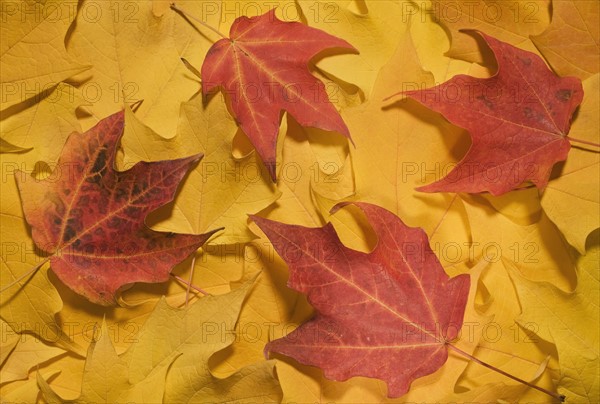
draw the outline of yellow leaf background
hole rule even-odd
[[[566,395],[568,402],[598,402],[599,212],[599,147],[575,143],[566,162],[557,165],[545,192],[526,187],[501,196],[419,193],[414,188],[441,178],[464,154],[471,143],[468,133],[409,100],[383,100],[398,91],[432,86],[460,73],[488,77],[497,67],[488,49],[461,29],[477,29],[540,55],[556,73],[582,78],[586,96],[572,123],[571,137],[599,144],[598,1],[579,0],[491,1],[295,0],[256,2],[248,0],[177,1],[177,7],[224,33],[239,15],[260,15],[276,5],[279,19],[302,22],[351,42],[361,54],[322,53],[311,65],[350,129],[355,147],[339,135],[299,126],[291,116],[283,114],[278,141],[278,183],[273,185],[250,144],[229,114],[221,93],[204,99],[199,93],[202,80],[181,61],[182,57],[198,71],[206,53],[218,35],[170,8],[168,0],[58,2],[1,0],[1,205],[1,288],[17,283],[0,293],[0,393],[3,402],[161,402],[415,402],[551,402],[551,397],[451,353],[447,363],[435,373],[414,382],[407,396],[390,401],[383,382],[362,377],[340,382],[325,379],[320,371],[281,356],[267,362],[262,354],[265,343],[288,333],[313,314],[305,298],[286,287],[287,267],[247,215],[255,214],[288,223],[319,227],[331,220],[345,245],[367,252],[376,242],[362,214],[350,208],[331,215],[328,210],[340,200],[366,200],[391,210],[410,225],[425,228],[432,247],[449,274],[470,273],[473,282],[458,346],[488,363],[550,391]],[[171,159],[201,152],[205,157],[184,180],[174,202],[153,213],[146,222],[158,230],[193,233],[224,227],[206,246],[172,270],[177,279],[158,285],[136,285],[122,292],[120,307],[106,308],[92,305],[60,283],[46,265],[26,276],[44,258],[34,245],[22,212],[13,173],[24,170],[30,181],[50,173],[70,132],[87,130],[101,118],[125,108],[126,126],[117,163],[122,170],[138,161]]]

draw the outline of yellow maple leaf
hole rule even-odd
[[[78,73],[87,70],[89,66],[78,62],[66,52],[64,39],[77,13],[76,3],[49,0],[44,2],[15,2],[3,0],[0,5],[2,23],[0,27],[0,69],[2,73],[0,81],[1,88],[0,109],[4,110],[13,105],[32,99],[37,102],[42,98],[41,93],[51,90],[61,82]]]
[[[127,380],[127,364],[120,359],[111,343],[106,323],[102,323],[99,339],[90,345],[83,374],[84,379],[82,385],[81,396],[77,399],[69,402],[111,402],[119,400],[142,402],[147,402],[162,396],[167,368],[161,368],[138,384],[132,385]],[[62,403],[67,401],[54,392],[38,372],[37,380],[45,399],[51,403]]]
[[[8,388],[4,388],[2,394],[2,402],[11,403],[11,402],[34,403],[41,401],[41,393],[37,385],[37,380],[36,375],[32,375],[25,381],[15,382],[8,384]],[[44,371],[40,372],[42,376],[45,380],[51,379],[57,375],[59,371],[56,370],[52,371]]]
[[[474,356],[479,359],[524,380],[535,381],[535,385],[551,391],[556,390],[553,381],[558,375],[558,366],[556,357],[552,357],[546,342],[534,335],[535,325],[528,322],[522,329],[515,321],[522,310],[510,274],[514,271],[519,271],[506,259],[493,262],[489,262],[480,279],[477,292],[478,297],[476,309],[488,319],[480,327],[481,338],[474,352]],[[518,400],[536,402],[544,401],[548,398],[544,393],[509,379],[501,379],[495,371],[483,368],[475,362],[470,362],[460,377],[454,390],[459,394],[448,396],[447,401],[457,400],[462,402],[475,393],[483,401],[481,386],[486,386],[491,389],[487,397],[512,401],[518,396]]]
[[[475,36],[459,32],[460,30],[473,29],[479,30],[500,40],[530,51],[534,51],[535,47],[530,38],[531,35],[540,34],[550,23],[549,6],[550,0],[521,0],[509,2],[481,0],[430,0],[430,6],[426,8],[428,13],[432,13],[435,20],[448,29],[451,36],[451,47],[447,54],[448,56],[473,62],[494,61],[490,49],[481,51],[477,48],[481,40]]]
[[[199,65],[211,42],[197,32],[191,25],[172,10],[157,18],[152,9],[152,2],[140,0],[125,2],[96,2],[87,0],[81,3],[76,22],[76,28],[67,40],[67,52],[76,60],[94,66],[90,70],[74,77],[74,81],[92,105],[89,109],[92,116],[84,121],[83,129],[87,130],[102,118],[123,109],[123,105],[143,100],[138,112],[140,119],[156,131],[166,136],[175,131],[179,114],[179,104],[189,99],[199,88],[196,78],[190,75],[180,58],[185,57],[192,65]],[[181,1],[189,9],[199,14],[203,7],[200,1]],[[219,15],[213,15],[208,18],[209,23],[217,23]]]
[[[585,79],[600,72],[600,49],[599,45],[600,39],[600,3],[593,1],[562,0],[553,2],[551,25],[544,32],[531,38],[533,42],[556,72],[562,76],[573,75]]]
[[[303,128],[289,116],[283,120],[280,130],[280,140],[278,144],[278,160],[282,162],[278,168],[278,181],[277,186],[282,195],[277,202],[266,210],[263,215],[272,219],[286,222],[310,225],[322,224],[322,216],[314,202],[314,192],[322,191],[326,193],[335,189],[337,200],[348,196],[354,192],[353,173],[348,161],[348,146],[344,138],[329,136],[325,138],[319,136],[320,130]]]
[[[338,55],[334,58],[325,58],[317,63],[317,67],[323,70],[326,74],[348,83],[352,83],[361,89],[363,98],[369,99],[380,68],[386,63],[395,51],[398,41],[404,34],[410,18],[405,13],[406,3],[387,0],[382,0],[369,2],[346,0],[300,0],[298,4],[307,23],[311,26],[347,40],[360,52],[356,55]]]
[[[75,111],[80,106],[88,104],[78,89],[68,84],[60,83],[48,96],[24,110],[6,117],[2,121],[2,139],[7,142],[18,146],[17,150],[3,150],[9,152],[19,152],[29,149],[25,162],[28,166],[26,170],[32,170],[37,162],[44,162],[51,165],[56,164],[61,151],[67,137],[73,132],[81,132],[81,127]],[[4,161],[8,162],[9,158],[5,156]]]
[[[534,224],[523,225],[497,212],[490,204],[485,203],[483,198],[476,196],[462,196],[471,228],[473,241],[470,247],[471,252],[476,257],[481,256],[489,262],[495,263],[501,261],[508,262],[519,270],[522,275],[533,281],[546,281],[551,282],[557,287],[565,291],[570,290],[576,282],[575,270],[570,257],[570,248],[554,225],[546,215],[542,214]],[[493,231],[489,231],[492,225]]]
[[[65,353],[66,351],[56,346],[50,345],[31,335],[18,335],[7,323],[0,319],[1,334],[2,341],[9,341],[12,337],[14,341],[14,347],[2,346],[2,349],[9,349],[4,353],[8,356],[2,359],[2,366],[0,369],[0,379],[1,383],[8,383],[17,380],[27,379],[28,375],[30,369],[52,358]]]
[[[0,259],[1,270],[0,285],[0,317],[19,332],[30,331],[44,339],[70,345],[70,339],[61,332],[60,326],[56,323],[55,314],[62,309],[62,302],[58,293],[48,278],[47,265],[43,265],[40,270],[32,274],[31,269],[42,262],[43,258],[42,253],[35,246],[30,237],[22,211],[14,177],[15,166],[20,167],[24,163],[22,155],[12,155],[10,165],[3,160],[1,173],[3,178],[0,196],[0,215],[2,222],[0,229],[0,243],[3,247]],[[28,177],[29,181],[34,181],[34,177]],[[80,352],[80,348],[72,347]]]
[[[214,353],[230,345],[235,337],[227,330],[233,330],[242,303],[253,281],[227,294],[214,297],[207,297],[184,309],[175,309],[167,305],[164,299],[159,302],[137,337],[138,342],[121,355],[117,355],[104,321],[101,330],[100,337],[90,346],[83,375],[81,395],[72,402],[98,401],[103,402],[121,401],[148,402],[162,401],[163,397],[166,402],[196,401],[207,402],[226,400],[243,400],[248,397],[276,400],[280,394],[279,385],[273,375],[273,363],[265,361],[243,369],[225,379],[216,378],[211,373],[208,361]],[[45,397],[50,402],[64,402],[39,375],[38,382]],[[255,386],[258,381],[261,387]]]
[[[236,329],[236,339],[229,349],[216,353],[211,360],[215,364],[214,373],[225,377],[241,367],[264,359],[264,347],[266,343],[275,338],[281,337],[310,317],[313,312],[305,297],[298,293],[285,287],[287,276],[286,266],[282,259],[275,254],[267,239],[263,238],[254,241],[246,246],[244,276],[242,280],[252,279],[259,274],[254,285],[248,294],[248,299],[242,307]]]
[[[586,255],[577,258],[577,267],[578,283],[575,290],[566,292],[557,288],[549,282],[533,282],[518,275],[513,278],[524,313],[518,318],[520,324],[534,323],[537,327],[536,334],[543,338],[556,344],[559,359],[561,376],[558,382],[559,392],[567,397],[567,402],[585,402],[594,403],[600,401],[599,372],[599,354],[598,343],[600,336],[597,325],[590,324],[600,318],[598,302],[600,286],[599,259],[600,249],[598,245],[600,233],[596,231],[590,239],[590,248]]]
[[[569,243],[575,247],[581,253],[585,252],[586,239],[591,232],[600,226],[600,155],[596,148],[579,143],[573,143],[566,162],[555,169],[553,176],[542,196],[541,203],[546,213],[559,228]],[[600,133],[598,129],[600,122],[598,111],[599,107],[600,75],[596,75],[584,81],[585,96],[576,119],[573,123],[569,136],[578,139],[598,144],[600,140]]]

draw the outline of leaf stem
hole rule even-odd
[[[2,293],[11,287],[17,284],[27,277],[31,276],[37,272],[45,263],[49,261],[49,258],[46,258],[37,265],[27,272],[18,277],[16,280],[0,289],[0,293]]]
[[[384,98],[383,98],[382,102],[384,102],[388,101],[393,98],[400,95],[402,95],[405,93],[402,91],[400,91]]]
[[[557,393],[555,393],[526,381],[510,374],[473,356],[464,351],[449,343],[445,343],[448,347],[461,355],[467,357],[472,361],[503,375],[523,384],[538,390],[560,401],[560,402],[564,402],[566,397]]]
[[[200,81],[202,81],[201,73],[186,59],[182,57],[180,59],[187,68],[196,76],[197,76]]]
[[[225,39],[229,39],[225,35],[218,30],[209,25],[205,22],[188,13],[182,9],[180,8],[179,8],[174,2],[170,4],[170,8],[186,17],[187,18],[195,21],[203,26],[208,29],[219,35],[221,37]]]
[[[193,258],[192,258],[190,274],[188,283],[186,291],[186,294],[185,307],[187,307],[189,302],[189,298],[191,286],[192,286],[193,278],[195,263],[196,258],[195,254]]]
[[[189,287],[204,295],[211,295],[210,293],[188,282],[182,278],[176,275],[172,274],[169,274],[173,277],[180,282]]]
[[[566,138],[571,142],[579,143],[588,145],[600,148],[600,144],[585,140],[581,139],[574,138],[570,137],[567,136]]]

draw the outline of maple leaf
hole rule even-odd
[[[27,381],[20,383],[12,383],[8,385],[15,388],[14,389],[2,395],[2,399],[6,402],[16,402],[29,403],[36,402],[39,398],[39,394],[40,392],[37,381],[37,374],[32,373]],[[61,371],[56,369],[49,371],[40,371],[41,377],[47,380],[48,379],[55,378]]]
[[[200,40],[194,27],[174,13],[167,13],[160,18],[152,12],[155,1],[135,0],[124,2],[85,1],[81,5],[72,32],[66,41],[68,54],[78,61],[91,65],[91,69],[72,78],[93,102],[89,109],[91,117],[80,117],[84,131],[95,124],[97,118],[110,115],[122,109],[124,105],[143,100],[136,112],[139,119],[165,137],[175,132],[178,122],[180,103],[188,100],[197,90],[196,82],[190,77],[188,69],[181,62],[182,57],[195,64],[200,64],[210,45],[209,41]],[[206,8],[201,2],[191,0],[184,3],[193,12],[199,13]],[[214,14],[205,16],[207,23],[216,23],[221,15]]]
[[[8,143],[16,145],[16,149],[10,152],[21,152],[28,148],[32,149],[27,152],[27,160],[32,165],[40,161],[55,163],[58,159],[61,150],[69,134],[75,131],[81,131],[81,127],[76,114],[76,108],[87,104],[81,92],[68,84],[59,83],[50,95],[39,102],[17,114],[10,115],[2,121],[2,139]]]
[[[91,66],[78,63],[65,49],[65,37],[73,20],[77,14],[71,6],[59,0],[49,0],[43,2],[23,3],[3,1],[1,6],[0,45],[0,61],[2,96],[0,100],[0,107],[5,114],[7,108],[31,98],[39,97],[39,93],[52,88],[69,77],[87,70]]]
[[[421,10],[422,14],[429,13],[450,35],[450,48],[446,55],[453,58],[479,63],[483,62],[489,54],[485,49],[479,49],[477,38],[460,32],[466,29],[470,29],[484,31],[496,38],[532,51],[536,48],[530,39],[531,35],[540,34],[547,26],[550,20],[549,10],[550,0],[517,0],[513,2],[509,2],[482,0],[432,0],[430,6],[426,9]],[[416,14],[415,5],[406,10],[411,14]]]
[[[600,13],[600,3],[595,1],[562,0],[553,2],[552,7],[552,20],[550,25],[543,33],[531,37],[532,41],[556,72],[561,75],[574,75],[584,80],[600,71],[600,31],[599,27]]]
[[[486,267],[475,292],[478,297],[476,310],[484,319],[474,324],[482,327],[483,338],[478,341],[474,354],[479,359],[519,378],[555,392],[554,380],[558,377],[557,364],[553,361],[548,364],[549,354],[544,347],[545,343],[531,333],[532,323],[527,324],[523,329],[515,329],[514,324],[522,309],[510,276],[510,271],[520,271],[517,267],[506,259],[501,259],[493,263],[487,256],[478,261],[486,263]],[[496,372],[489,369],[482,369],[481,365],[474,361],[469,361],[453,391],[448,388],[447,393],[451,392],[443,402],[486,402],[504,400],[508,402],[547,402],[547,395],[522,383],[507,380],[499,380]],[[477,391],[479,386],[487,386],[490,390],[487,394],[488,399],[469,399],[469,395]],[[486,333],[491,326],[503,331],[493,337]],[[471,390],[468,396],[464,394],[465,390]],[[516,236],[511,241],[517,240]],[[493,385],[498,385],[496,389]]]
[[[491,262],[500,261],[514,265],[522,275],[536,282],[550,282],[557,287],[566,290],[571,287],[574,280],[573,264],[570,259],[569,246],[564,242],[564,238],[549,218],[541,212],[540,216],[531,224],[518,223],[514,217],[510,218],[504,215],[495,208],[481,202],[482,198],[478,195],[464,195],[463,204],[470,226],[470,233],[474,239],[483,246],[496,246],[492,248],[479,248],[472,250]]]
[[[9,324],[18,325],[18,332],[29,331],[47,341],[58,342],[66,342],[70,339],[64,334],[56,321],[56,314],[62,310],[62,302],[59,294],[47,276],[47,265],[43,266],[34,276],[26,277],[32,267],[38,265],[43,258],[31,239],[30,231],[24,219],[16,181],[4,181],[1,187],[0,198],[0,245],[5,246],[0,253],[0,287],[3,291],[0,295],[0,317]],[[15,168],[25,166],[24,159],[27,154],[12,154],[9,161],[2,155],[0,172],[4,178],[11,178],[14,173]],[[85,354],[85,350],[81,349],[80,353]],[[14,283],[19,284],[14,286],[8,287]]]
[[[265,348],[265,353],[277,352],[292,357],[302,363],[322,368],[326,377],[335,380],[345,380],[353,376],[375,377],[387,381],[389,397],[397,397],[406,393],[413,379],[432,373],[444,364],[448,357],[447,342],[455,338],[462,324],[470,283],[469,275],[460,275],[450,279],[429,247],[427,237],[422,229],[408,227],[394,214],[378,206],[365,203],[354,203],[365,213],[379,240],[374,250],[368,254],[350,249],[342,245],[331,223],[321,228],[308,228],[280,223],[252,216],[290,268],[289,287],[307,294],[309,302],[318,310],[314,318],[283,338],[272,341]]]
[[[571,145],[567,137],[572,114],[583,99],[583,88],[580,80],[573,77],[560,78],[550,71],[540,57],[530,52],[524,51],[479,32],[493,51],[498,61],[498,71],[493,77],[482,79],[461,75],[433,88],[403,92],[408,96],[443,115],[452,123],[470,131],[473,143],[467,154],[447,176],[433,183],[417,189],[427,192],[467,192],[474,193],[488,191],[494,195],[499,195],[514,189],[525,181],[530,180],[540,189],[544,189],[549,179],[551,168],[555,163],[566,159]]]
[[[555,342],[559,359],[561,376],[558,383],[559,391],[567,396],[569,402],[597,402],[600,398],[600,384],[597,376],[600,371],[599,351],[598,342],[600,335],[599,328],[594,324],[600,313],[598,302],[600,275],[598,263],[600,259],[600,248],[599,231],[590,236],[587,255],[577,257],[577,269],[578,283],[574,291],[565,292],[549,282],[534,282],[524,277],[516,271],[511,273],[523,309],[516,321],[523,326],[534,324],[536,334],[547,341]]]
[[[564,164],[553,168],[553,174],[560,173],[558,177],[552,176],[541,198],[541,205],[548,216],[556,225],[569,243],[576,248],[581,254],[585,254],[585,246],[588,235],[594,230],[600,227],[600,155],[596,149],[580,145],[570,150],[570,156]],[[570,132],[570,136],[586,141],[590,144],[600,144],[600,134],[597,129],[600,125],[600,117],[598,113],[600,106],[600,74],[596,74],[583,82],[584,89],[586,96],[581,105]]]
[[[179,183],[189,168],[200,159],[199,155],[173,160],[150,163],[140,162],[128,171],[118,172],[114,169],[116,149],[124,127],[124,113],[119,112],[104,119],[97,125],[82,135],[75,133],[68,138],[52,177],[38,181],[17,172],[17,182],[26,219],[32,228],[33,240],[40,249],[52,255],[49,259],[54,273],[69,287],[93,302],[105,305],[114,304],[116,291],[123,285],[138,282],[165,282],[171,268],[201,246],[213,234],[190,235],[155,232],[144,225],[144,219],[148,213],[172,199]]]
[[[278,377],[288,400],[294,402],[307,402],[311,401],[320,402],[353,403],[360,404],[366,403],[379,404],[388,403],[447,402],[434,398],[449,391],[453,391],[463,371],[471,362],[465,361],[463,356],[455,355],[450,352],[447,362],[433,374],[416,380],[411,384],[410,390],[399,400],[387,397],[387,388],[384,381],[371,378],[353,378],[344,382],[330,380],[324,377],[321,370],[312,366],[302,365],[291,359],[283,358],[278,361],[277,368]],[[464,350],[471,352],[475,349],[479,341],[479,327],[488,324],[489,320],[479,314],[476,309],[475,298],[478,293],[476,286],[480,275],[487,263],[482,261],[471,268],[463,267],[456,267],[452,269],[455,274],[469,272],[472,287],[469,292],[463,325],[472,324],[476,327],[471,335],[475,337],[466,340],[464,332],[456,343]],[[287,270],[281,275],[287,279]],[[297,306],[290,307],[289,312]],[[307,304],[302,299],[303,306]],[[279,338],[279,333],[274,335]]]
[[[339,55],[334,58],[326,58],[317,62],[317,67],[334,77],[356,85],[367,99],[371,97],[374,84],[380,69],[391,57],[397,45],[398,41],[406,32],[409,20],[405,15],[407,8],[405,4],[387,0],[378,0],[359,6],[352,1],[344,0],[300,0],[296,2],[312,26],[335,36],[346,39],[358,50],[359,55],[350,54]]]
[[[133,344],[122,354],[118,355],[112,342],[105,322],[103,322],[100,337],[90,345],[83,374],[81,393],[77,399],[68,402],[86,403],[93,402],[244,402],[248,400],[261,400],[265,402],[278,402],[281,397],[281,389],[273,373],[274,361],[264,361],[243,367],[227,377],[219,378],[212,375],[208,360],[217,352],[231,345],[236,337],[229,331],[234,329],[243,302],[254,281],[253,279],[225,295],[206,297],[183,309],[169,307],[164,298],[160,300],[136,337],[137,343]],[[66,402],[48,384],[38,373],[38,381],[45,398],[50,402]]]
[[[2,339],[0,347],[2,351],[0,358],[1,369],[0,376],[2,383],[8,383],[16,380],[27,379],[30,369],[57,356],[65,353],[65,350],[53,345],[48,345],[41,340],[32,336],[25,338],[21,338],[10,325],[2,320],[0,320],[0,335]]]
[[[310,74],[307,64],[309,60],[325,49],[334,48],[354,49],[348,42],[297,22],[284,22],[276,18],[274,9],[260,16],[249,18],[242,16],[233,23],[230,30],[230,38],[224,38],[215,43],[208,52],[201,69],[203,94],[206,94],[221,86],[229,96],[233,114],[261,157],[274,181],[276,177],[276,143],[282,110],[287,111],[302,125],[340,133],[350,138],[349,130],[328,98],[323,83]]]

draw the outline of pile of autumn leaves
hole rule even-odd
[[[39,15],[24,12],[22,4],[2,1],[2,228],[0,389],[3,401],[158,402],[212,402],[233,401],[348,402],[549,401],[551,397],[482,367],[455,352],[446,343],[533,384],[575,402],[598,401],[598,175],[598,3],[594,1],[553,1],[526,1],[492,5],[478,2],[306,1],[269,3],[261,13],[249,2],[178,2],[175,9],[162,1],[101,2],[81,1],[76,10],[54,1],[39,6]],[[473,91],[461,106],[456,89]],[[284,353],[265,361],[265,351]],[[229,33],[230,41],[206,26]],[[224,96],[207,93],[220,87]],[[261,60],[259,69],[248,60]]]

